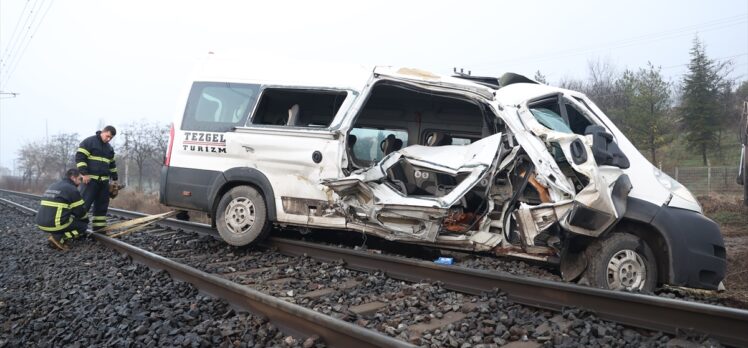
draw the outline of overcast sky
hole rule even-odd
[[[565,77],[586,78],[587,62],[592,59],[608,59],[620,69],[642,67],[649,61],[663,68],[664,75],[676,82],[686,70],[694,35],[701,37],[710,58],[734,60],[733,76],[744,81],[748,76],[748,1],[519,1],[446,1],[284,1],[262,2],[238,1],[108,1],[0,0],[0,91],[19,93],[15,98],[0,94],[0,166],[11,167],[21,144],[63,132],[78,132],[82,137],[91,134],[103,123],[120,126],[143,119],[164,123],[171,121],[180,101],[176,99],[196,61],[210,51],[240,50],[296,59],[416,67],[440,73],[450,73],[454,66],[472,70],[475,75],[499,75],[508,70],[532,76],[539,69],[552,84]]]

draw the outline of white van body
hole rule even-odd
[[[272,225],[303,229],[331,229],[363,232],[392,240],[560,263],[563,278],[615,289],[650,289],[662,283],[712,289],[725,277],[724,245],[717,225],[702,215],[699,204],[687,189],[649,163],[598,107],[582,93],[544,85],[510,73],[500,79],[468,76],[441,76],[416,69],[291,63],[287,62],[253,64],[248,60],[225,60],[211,57],[189,82],[174,120],[168,153],[161,180],[161,203],[178,208],[208,212],[225,241],[237,246],[258,241]]]

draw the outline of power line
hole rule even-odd
[[[7,56],[8,50],[10,46],[10,43],[14,41],[13,40],[15,37],[20,24],[23,18],[23,15],[30,1],[31,0],[26,0],[26,3],[25,3],[23,8],[10,37],[8,46],[7,44],[6,47],[6,51],[2,53],[4,54],[1,56]],[[4,62],[6,60],[0,58],[0,63]]]
[[[40,20],[36,24],[28,39],[15,60],[12,67],[10,67],[9,72],[5,76],[5,81],[2,85],[7,85],[10,81],[14,72],[18,66],[30,43],[33,38],[36,34],[41,25],[46,17],[46,16],[53,5],[54,0],[50,0],[49,4],[43,14]],[[29,29],[34,25],[33,20]]]
[[[0,99],[4,99],[15,98],[20,93],[10,92],[6,92],[0,91]]]
[[[41,0],[41,2],[37,1],[33,4],[26,21],[23,26],[24,32],[23,30],[19,40],[17,40],[11,50],[9,61],[6,62],[4,79],[0,79],[0,86],[4,85],[3,81],[9,79],[11,72],[19,61],[21,56],[32,37],[32,29],[40,12],[44,5],[45,0]]]
[[[730,56],[720,57],[712,59],[714,61],[720,61],[727,60],[733,58],[744,56],[748,55],[748,51],[743,53]],[[688,63],[680,64],[662,67],[660,68],[663,70],[680,67],[684,66],[688,66],[691,62]]]
[[[11,41],[7,50],[8,53],[0,68],[9,66],[11,61],[15,58],[16,49],[20,43],[24,40],[29,30],[30,25],[29,22],[32,17],[35,13],[34,11],[36,7],[40,0],[35,0],[25,17],[25,21],[21,27],[21,31],[18,32],[17,35],[11,38]],[[20,15],[23,16],[24,12]]]
[[[748,52],[744,52],[744,53],[728,56],[711,59],[713,62],[722,61],[737,57],[744,56],[748,55]],[[626,93],[624,92],[616,92],[614,93],[610,93],[602,95],[594,96],[597,98],[616,96],[623,95]],[[691,63],[686,63],[684,64],[675,65],[667,67],[662,67],[663,70],[667,68],[686,66]],[[735,67],[744,65],[748,63],[734,64]],[[736,79],[740,77],[742,76],[737,76]]]
[[[517,65],[519,61],[520,63],[534,62],[589,53],[605,49],[612,49],[632,46],[659,41],[692,34],[695,29],[701,28],[702,32],[720,29],[748,22],[748,14],[740,14],[742,15],[728,17],[660,32],[642,35],[610,42],[579,47],[572,49],[566,49],[540,55],[521,57],[523,58],[514,58],[502,61],[498,61],[473,64],[470,66],[477,66],[500,65],[505,66],[510,65]]]

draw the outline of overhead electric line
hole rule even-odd
[[[20,63],[31,41],[36,34],[39,28],[40,28],[50,9],[53,5],[54,0],[50,0],[48,5],[38,22],[34,22],[40,12],[38,10],[32,19],[27,31],[30,35],[23,37],[27,38],[20,48],[15,58],[6,71],[4,78],[4,82],[0,81],[0,86],[7,85],[11,79],[16,69]],[[43,8],[45,0],[42,0],[39,10]]]
[[[6,54],[0,69],[7,70],[10,63],[15,57],[16,49],[21,43],[21,42],[26,36],[30,28],[30,21],[34,14],[38,3],[39,5],[39,0],[35,0],[30,9],[28,13],[22,12],[18,24],[25,16],[25,19],[20,27],[22,31],[15,32],[6,48]],[[26,6],[24,6],[25,11]]]
[[[7,53],[9,52],[10,44],[16,36],[17,31],[23,18],[23,15],[30,1],[31,0],[26,0],[26,3],[25,3],[23,8],[10,37],[8,43],[5,48],[6,48],[0,56],[0,66],[2,66],[2,63],[7,59],[3,58],[8,56]]]
[[[491,66],[500,65],[503,67],[507,66],[516,65],[520,63],[535,62],[590,53],[601,50],[621,48],[639,45],[673,38],[686,35],[690,35],[696,30],[703,32],[715,30],[741,24],[748,22],[748,14],[735,15],[737,16],[726,17],[692,25],[677,28],[655,33],[646,34],[605,43],[583,46],[571,49],[566,49],[540,55],[529,56],[518,58],[514,58],[506,60],[471,64],[471,67]]]
[[[13,98],[17,97],[18,93],[12,92],[6,92],[0,91],[0,99],[6,99]]]
[[[712,59],[714,61],[723,61],[738,57],[744,56],[748,55],[748,51],[743,53],[730,56],[720,57]],[[680,64],[661,67],[662,71],[663,70],[680,67],[685,66],[687,66],[692,63],[688,63]]]

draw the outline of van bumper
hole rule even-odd
[[[716,223],[698,212],[665,206],[661,206],[651,221],[652,226],[659,230],[668,243],[670,262],[669,283],[674,285],[706,289],[717,289],[726,274],[726,251],[719,227]]]

